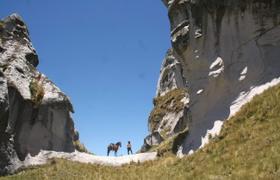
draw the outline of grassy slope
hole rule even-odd
[[[23,171],[13,176],[2,178],[13,179],[111,179],[141,179],[145,180],[150,179],[241,179],[280,179],[280,85],[268,90],[263,94],[254,98],[254,100],[242,108],[238,114],[229,121],[226,122],[220,136],[214,138],[209,145],[191,156],[180,159],[171,156],[161,158],[157,161],[149,162],[140,165],[132,164],[117,168],[107,167],[69,162],[65,160],[54,160],[48,165]]]

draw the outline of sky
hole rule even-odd
[[[76,112],[73,115],[76,129],[80,132],[80,139],[90,151],[98,155],[105,155],[107,146],[111,142],[121,141],[123,145],[119,152],[119,156],[126,154],[126,144],[129,139],[132,143],[133,150],[138,151],[142,145],[144,137],[148,135],[148,116],[153,107],[152,100],[156,92],[156,86],[159,75],[161,64],[167,50],[170,46],[169,23],[166,9],[161,0],[83,0],[79,1],[75,0],[0,0],[0,17],[3,18],[13,13],[17,13],[22,16],[28,27],[33,45],[38,53],[40,62],[38,69],[45,74],[64,92],[69,96]]]

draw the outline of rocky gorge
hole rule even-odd
[[[146,151],[154,146],[157,146],[183,132],[186,135],[173,145],[173,150],[188,154],[204,146],[210,139],[219,133],[224,121],[236,113],[241,106],[247,102],[262,89],[272,81],[272,85],[279,83],[280,71],[279,51],[280,47],[280,2],[275,0],[162,0],[167,8],[170,22],[171,40],[172,47],[163,62],[157,88],[156,97],[154,101],[155,106],[151,113],[148,121],[150,134],[145,138],[142,150]],[[157,99],[161,99],[164,105],[158,103]],[[173,92],[184,90],[183,94]]]
[[[257,94],[261,93],[266,89],[280,83],[280,35],[280,2],[275,0],[163,0],[168,12],[170,22],[171,42],[172,47],[168,50],[162,64],[158,81],[156,94],[153,100],[154,107],[148,118],[149,135],[144,139],[144,144],[141,148],[141,152],[154,151],[159,147],[167,144],[172,152],[180,156],[184,154],[191,154],[208,143],[210,139],[219,134],[224,122],[230,118]],[[79,140],[79,134],[75,129],[73,120],[71,116],[74,110],[70,100],[48,77],[38,71],[39,58],[32,45],[26,25],[19,15],[14,14],[0,21],[0,175],[11,173],[23,166],[38,165],[46,164],[50,158],[63,158],[77,162],[119,166],[133,162],[137,163],[156,159],[160,152],[113,158],[101,157],[77,152],[82,150]]]

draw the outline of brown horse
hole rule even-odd
[[[117,142],[116,144],[110,143],[112,144],[108,145],[107,150],[107,156],[109,156],[111,150],[115,152],[115,156],[117,156],[117,152],[119,148],[120,146],[121,148],[121,142]]]

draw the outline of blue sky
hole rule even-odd
[[[155,94],[161,63],[166,51],[170,47],[169,24],[166,9],[160,0],[84,0],[80,1],[69,0],[0,0],[0,13],[1,19],[14,12],[19,13],[24,19],[28,26],[33,44],[40,58],[39,70],[45,74],[54,82],[71,98],[75,111],[73,115],[76,127],[80,133],[80,139],[91,152],[101,155],[105,155],[107,145],[111,142],[122,141],[124,146],[128,139],[132,141],[134,151],[139,149],[143,143],[143,139],[148,133],[147,122],[148,116],[152,108],[152,99]],[[125,146],[120,150],[120,154],[126,154]]]

